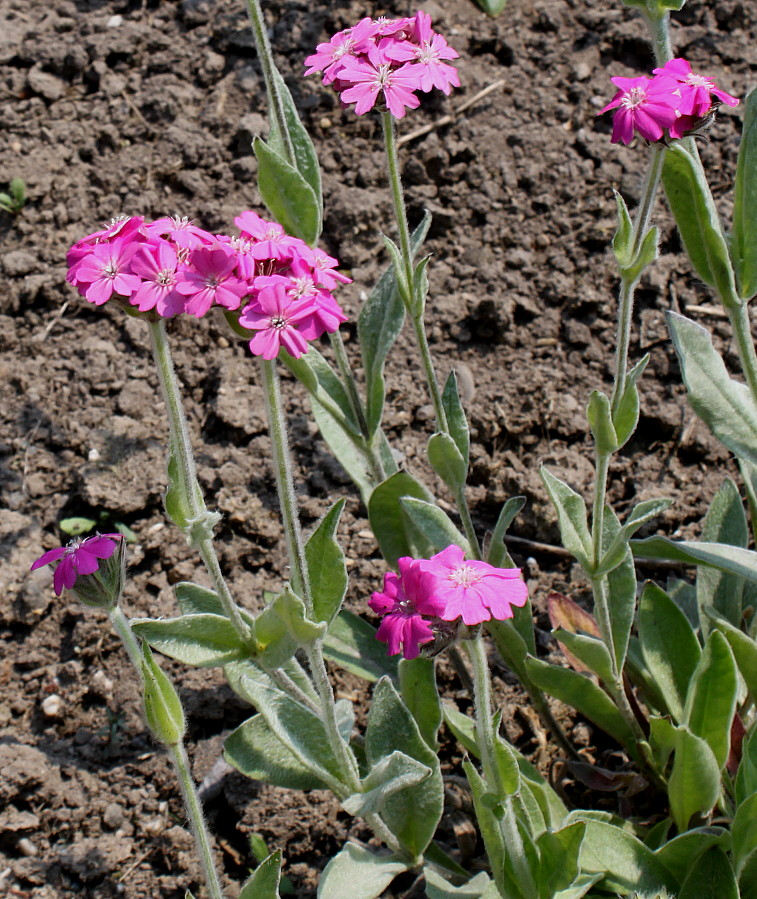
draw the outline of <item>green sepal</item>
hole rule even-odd
[[[175,746],[182,741],[186,727],[183,709],[178,694],[168,678],[155,661],[148,645],[143,644],[143,656],[141,664],[143,680],[143,697],[146,721],[156,739],[167,746]]]

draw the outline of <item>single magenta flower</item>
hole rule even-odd
[[[387,653],[393,655],[402,651],[405,659],[414,659],[420,654],[420,646],[434,640],[434,632],[428,619],[439,618],[444,611],[445,603],[428,589],[428,579],[424,577],[419,561],[406,557],[398,559],[399,575],[389,572],[385,574],[382,592],[374,592],[368,604],[374,612],[383,616],[376,638],[387,643]]]
[[[676,58],[653,70],[654,75],[665,75],[671,77],[684,86],[681,92],[681,101],[679,110],[682,115],[689,115],[697,117],[704,117],[710,112],[713,105],[713,95],[719,101],[733,107],[737,106],[739,102],[737,98],[718,88],[711,78],[693,72],[690,64],[684,58]]]
[[[428,560],[420,562],[420,569],[431,578],[427,582],[428,588],[436,598],[444,602],[444,610],[439,617],[446,621],[453,621],[460,617],[465,625],[475,625],[491,619],[505,620],[513,617],[513,606],[518,607],[524,606],[528,598],[528,590],[518,568],[500,569],[482,561],[465,560],[463,551],[459,546],[451,545]]]
[[[186,298],[186,312],[199,318],[205,315],[214,303],[230,310],[238,309],[248,290],[246,282],[235,276],[234,271],[237,265],[237,256],[228,245],[217,242],[209,247],[201,247],[190,252],[188,259],[189,265],[178,273],[175,289]]]
[[[637,78],[613,77],[611,80],[619,89],[610,103],[601,110],[598,115],[615,108],[611,142],[629,144],[632,140],[635,132],[647,140],[656,141],[662,138],[666,129],[674,125],[681,100],[677,82],[669,77],[650,78],[642,76]]]
[[[250,351],[255,355],[259,355],[268,360],[276,358],[282,346],[293,358],[298,358],[308,351],[307,340],[299,326],[313,316],[316,306],[311,298],[293,299],[287,292],[283,283],[276,283],[271,286],[263,287],[245,308],[239,318],[239,324],[248,329],[258,331],[249,344]]]
[[[35,570],[45,565],[57,562],[53,577],[54,591],[59,597],[64,589],[73,589],[79,577],[93,574],[98,571],[101,561],[111,558],[123,539],[122,534],[99,534],[83,539],[76,538],[63,547],[57,548],[46,552],[33,563],[30,570]]]
[[[133,272],[142,278],[142,282],[131,298],[131,302],[143,312],[154,308],[162,317],[170,317],[185,310],[186,299],[176,288],[179,263],[177,249],[165,239],[154,243],[141,244],[134,255],[131,265]]]
[[[140,287],[141,279],[131,271],[130,264],[138,246],[130,236],[116,238],[111,241],[94,245],[85,257],[75,264],[74,283],[87,300],[97,305],[101,305],[108,301],[114,294],[128,298]]]

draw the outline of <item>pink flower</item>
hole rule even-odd
[[[690,115],[696,117],[702,117],[708,114],[712,106],[712,96],[732,107],[738,105],[739,99],[717,88],[713,80],[705,76],[694,73],[690,65],[685,59],[676,58],[667,62],[664,66],[653,70],[654,74],[670,76],[686,88],[681,91],[682,98],[679,110],[682,115]]]
[[[58,561],[54,572],[53,581],[55,592],[59,597],[64,589],[72,589],[78,577],[93,574],[98,570],[101,560],[109,559],[115,552],[119,542],[123,539],[121,534],[97,534],[85,539],[74,539],[65,547],[56,548],[45,553],[32,564],[30,570],[35,570],[45,565]]]
[[[366,44],[377,32],[377,25],[367,16],[354,26],[336,34],[328,42],[319,44],[316,49],[316,53],[306,58],[305,65],[309,67],[304,74],[309,75],[319,71],[323,71],[323,83],[327,85],[332,83],[337,75],[344,56],[352,55],[364,49]]]
[[[188,260],[190,266],[178,272],[175,288],[179,293],[189,298],[186,303],[186,312],[199,318],[206,314],[214,303],[234,311],[240,306],[242,299],[248,292],[248,284],[233,274],[237,264],[237,256],[230,246],[217,242],[209,247],[202,247],[191,251]]]
[[[197,226],[185,216],[162,217],[144,228],[150,237],[168,237],[179,247],[189,249],[207,246],[215,242],[215,236]]]
[[[611,102],[601,110],[599,114],[615,109],[611,142],[629,144],[633,138],[635,130],[646,140],[657,141],[663,137],[664,129],[669,128],[675,123],[681,98],[677,90],[678,86],[674,79],[664,76],[651,79],[644,76],[636,78],[613,77],[611,80],[619,89]]]
[[[79,292],[90,302],[101,305],[108,301],[114,294],[128,298],[139,288],[142,280],[131,272],[130,263],[139,245],[130,236],[114,238],[111,242],[95,244],[89,252],[72,267],[71,277]]]
[[[383,617],[376,635],[377,639],[387,643],[387,653],[391,656],[402,651],[405,659],[415,659],[419,654],[421,645],[433,641],[434,633],[426,617],[437,618],[441,616],[445,606],[444,601],[433,595],[428,588],[428,579],[424,577],[420,562],[407,557],[398,559],[399,575],[389,572],[385,574],[383,591],[373,593],[369,603],[372,610]]]
[[[339,74],[339,80],[348,85],[341,93],[341,100],[346,103],[355,103],[355,114],[361,115],[369,111],[376,103],[379,93],[383,94],[384,102],[391,113],[397,118],[405,117],[405,108],[417,108],[420,102],[414,91],[420,88],[420,76],[415,66],[405,64],[398,68],[394,68],[388,63],[375,64],[367,60],[362,62],[349,56],[344,62]]]
[[[245,308],[239,318],[239,324],[248,329],[258,331],[249,344],[250,351],[268,360],[275,358],[283,346],[295,359],[307,352],[307,340],[298,327],[313,315],[315,303],[311,298],[291,299],[283,283],[276,283],[271,286],[263,287]]]
[[[463,550],[454,544],[427,560],[419,563],[421,570],[431,578],[428,588],[445,607],[439,616],[446,621],[452,621],[460,617],[465,625],[475,625],[491,619],[504,620],[513,617],[512,606],[522,607],[528,599],[527,587],[521,576],[520,568],[500,569],[481,561],[465,561]]]
[[[131,303],[143,311],[155,308],[160,316],[169,317],[184,311],[186,301],[183,295],[176,290],[178,259],[176,248],[165,240],[159,239],[154,243],[147,243],[139,246],[131,264],[132,271],[143,279],[139,287],[131,297]]]
[[[420,10],[413,21],[414,25],[413,40],[390,41],[384,51],[387,58],[397,62],[417,62],[417,72],[420,79],[420,89],[425,92],[430,92],[435,86],[449,96],[452,87],[460,87],[459,75],[456,69],[441,61],[458,58],[459,54],[449,46],[442,36],[434,32],[431,26],[431,15]]]

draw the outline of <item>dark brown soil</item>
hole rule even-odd
[[[242,0],[0,0],[1,181],[23,177],[30,199],[19,216],[1,214],[0,401],[0,638],[0,895],[45,899],[73,896],[178,899],[199,883],[170,765],[146,732],[129,663],[102,615],[53,596],[48,573],[27,574],[34,557],[61,542],[60,518],[103,514],[103,526],[123,521],[135,531],[127,611],[134,615],[169,615],[175,610],[171,584],[205,576],[161,510],[166,427],[143,325],[110,308],[89,307],[65,282],[64,255],[69,244],[117,214],[185,214],[211,230],[224,231],[243,208],[261,209],[249,140],[266,129],[264,91]],[[529,499],[512,532],[523,540],[554,544],[559,536],[537,471],[541,462],[584,492],[592,482],[591,446],[583,412],[589,390],[607,385],[612,362],[616,281],[609,244],[614,228],[613,187],[635,198],[645,149],[610,146],[610,121],[595,116],[612,94],[608,75],[644,73],[652,65],[639,16],[608,0],[516,0],[494,21],[466,0],[428,1],[424,7],[458,51],[462,90],[449,99],[433,96],[403,122],[404,134],[437,119],[490,83],[505,82],[455,121],[402,148],[411,219],[432,211],[429,331],[441,374],[462,369],[474,440],[470,495],[479,532],[492,528],[501,502],[518,493]],[[233,588],[250,609],[287,577],[256,366],[219,317],[172,322],[170,329],[207,501],[224,514],[217,545]],[[612,472],[612,498],[621,513],[638,500],[667,494],[675,503],[656,526],[668,534],[694,534],[708,500],[734,465],[688,409],[662,316],[665,308],[680,308],[728,337],[722,320],[694,310],[712,299],[691,274],[668,214],[659,212],[662,256],[640,287],[632,357],[651,352],[638,433]],[[378,229],[392,229],[377,121],[345,112],[317,78],[301,79],[302,61],[320,39],[368,14],[414,12],[396,2],[381,10],[347,0],[314,7],[300,0],[281,0],[269,14],[278,61],[318,146],[324,172],[326,216],[323,244],[350,271],[355,283],[339,295],[352,318],[384,262]],[[366,837],[325,793],[297,794],[249,782],[232,773],[207,802],[230,896],[252,863],[245,836],[254,831],[285,852],[287,873],[300,897],[313,897],[318,872],[349,834]],[[690,0],[673,27],[676,50],[742,97],[757,69],[757,10],[742,0]],[[443,498],[444,490],[422,461],[432,416],[409,341],[403,338],[391,358],[388,432],[409,468]],[[217,673],[171,666],[190,714],[190,753],[201,780],[218,759],[222,737],[248,714]],[[299,496],[306,528],[351,487],[311,423],[303,390],[291,380],[287,384]],[[350,603],[359,610],[384,569],[359,500],[350,498],[341,530],[352,572]],[[563,557],[518,543],[511,547],[532,583],[541,628],[549,589],[580,597],[585,588]],[[738,111],[722,115],[702,153],[726,211],[741,127]],[[539,731],[503,669],[494,669],[510,738],[541,763]],[[340,675],[337,689],[362,701],[366,685]],[[446,834],[466,832],[464,803],[444,824]],[[577,722],[575,739],[596,747],[590,728]],[[348,349],[355,351],[354,325],[345,326]]]

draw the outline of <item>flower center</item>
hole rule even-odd
[[[623,105],[628,108],[635,108],[646,102],[647,98],[647,94],[645,89],[640,87],[634,87],[623,97],[622,102]]]
[[[174,272],[170,270],[163,270],[158,273],[156,280],[157,283],[162,286],[168,286],[174,283]]]
[[[709,91],[712,91],[715,86],[714,83],[705,76],[693,73],[692,73],[687,76],[686,83],[694,87],[703,87]]]
[[[210,289],[216,289],[219,284],[219,280],[220,280],[218,275],[210,275],[205,278],[205,286]]]
[[[463,564],[450,573],[448,577],[456,586],[466,588],[473,585],[481,580],[481,575],[473,568],[467,564]]]
[[[286,317],[282,315],[276,315],[272,316],[269,322],[271,328],[278,330],[283,330],[286,328],[288,323]]]
[[[115,260],[111,259],[104,267],[102,271],[103,277],[110,279],[114,279],[118,273],[118,265]]]
[[[172,225],[173,230],[188,230],[194,223],[185,216],[180,217],[178,216],[174,216],[169,219]]]

